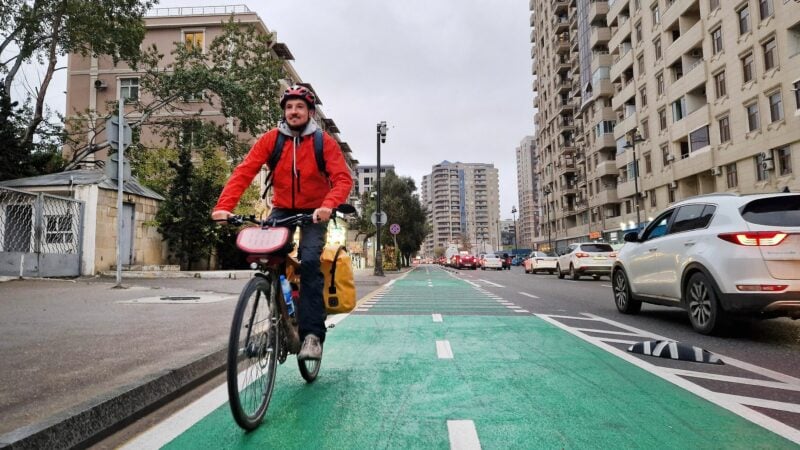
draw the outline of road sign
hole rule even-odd
[[[390,233],[394,235],[395,235],[399,234],[400,230],[400,225],[395,223],[390,226]]]
[[[113,150],[118,150],[119,138],[119,123],[118,116],[113,116],[106,121],[106,135],[108,138],[109,145]],[[123,116],[123,149],[127,149],[132,141],[132,133],[131,128]]]
[[[380,220],[379,222],[378,217],[377,212],[374,212],[371,216],[371,221],[373,225],[378,225],[378,223],[382,224],[380,225],[386,224],[388,220],[387,216],[385,212],[381,212],[380,215]]]

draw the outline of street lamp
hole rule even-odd
[[[551,237],[551,228],[549,214],[549,196],[552,192],[549,186],[545,185],[543,192],[545,196],[546,200],[545,208],[546,212],[547,222],[548,244],[548,251],[553,251]]]
[[[512,211],[511,209],[514,226],[514,253],[516,257],[517,249],[517,234],[516,219],[515,215],[517,212],[516,206],[512,206]]]
[[[643,142],[645,141],[637,131],[635,128],[629,133],[632,137],[627,140],[623,148],[631,148],[633,153],[633,165],[635,189],[635,201],[634,201],[637,219],[636,226],[637,231],[641,223],[640,216],[640,207],[639,205],[640,197],[638,185],[638,173],[639,175],[638,162],[635,147],[636,143]]]
[[[377,124],[377,164],[376,187],[377,196],[376,199],[376,214],[377,218],[376,223],[377,232],[376,237],[376,250],[374,274],[376,276],[384,276],[381,245],[381,227],[382,223],[381,204],[381,197],[380,182],[381,170],[380,155],[381,143],[385,143],[387,131],[387,125],[385,121],[382,121]]]

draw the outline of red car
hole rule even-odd
[[[468,268],[474,270],[476,270],[478,266],[478,261],[474,255],[460,255],[459,264],[458,262],[457,268],[461,269]]]

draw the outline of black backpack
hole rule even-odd
[[[269,172],[265,181],[265,189],[262,195],[262,199],[266,197],[268,191],[272,185],[274,170],[278,163],[283,151],[287,136],[279,131],[273,149],[267,162]],[[323,131],[320,129],[316,129],[313,136],[315,155],[316,160],[319,171],[327,177],[328,176],[325,163],[323,151]]]

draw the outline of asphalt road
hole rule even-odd
[[[610,279],[606,276],[596,281],[587,276],[578,281],[558,279],[556,275],[542,274],[525,274],[522,267],[513,267],[511,271],[467,270],[457,271],[465,280],[487,280],[503,286],[499,287],[486,284],[482,287],[536,313],[570,315],[588,313],[600,316],[679,341],[789,375],[800,378],[800,320],[783,319],[765,320],[736,320],[724,336],[705,336],[693,331],[686,312],[680,309],[644,304],[639,315],[624,315],[618,312],[614,304]],[[538,299],[525,296],[519,292],[537,295]]]

